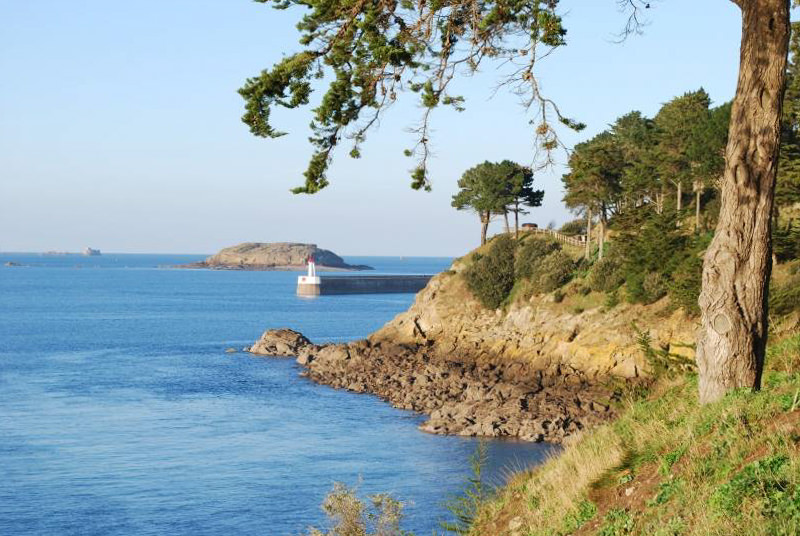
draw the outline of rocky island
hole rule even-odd
[[[331,251],[319,248],[314,244],[292,243],[264,243],[248,242],[223,249],[213,256],[208,257],[205,261],[178,266],[184,268],[199,268],[241,270],[305,270],[307,259],[313,257],[319,270],[330,271],[370,270],[374,268],[363,265],[352,265],[345,263],[343,259]]]

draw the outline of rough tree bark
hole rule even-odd
[[[489,224],[491,217],[491,213],[488,211],[480,213],[481,229],[481,246],[485,245],[487,240],[487,233]]]
[[[701,213],[701,207],[702,183],[696,180],[693,186],[695,193],[695,232],[700,233]]]
[[[767,320],[768,283],[771,270],[771,223],[780,139],[780,124],[790,28],[789,23],[789,0],[733,0],[741,9],[743,22],[738,83],[731,114],[724,175],[721,187],[721,210],[715,235],[705,255],[699,304],[702,312],[702,326],[698,335],[697,350],[700,402],[705,403],[717,400],[730,390],[741,387],[760,389],[768,329]]]
[[[598,259],[603,259],[604,253],[605,234],[606,230],[607,222],[606,208],[603,203],[600,208],[599,215],[599,219],[598,228],[599,237],[598,241],[599,247]]]
[[[591,225],[592,213],[591,208],[587,207],[587,226],[586,231],[585,254],[585,258],[589,260],[591,253],[591,233],[592,229]]]

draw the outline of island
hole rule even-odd
[[[196,268],[238,270],[290,270],[294,271],[305,270],[308,258],[313,258],[318,268],[324,271],[349,271],[372,270],[372,267],[364,265],[352,265],[345,263],[343,259],[331,251],[319,248],[315,244],[293,243],[268,243],[248,242],[226,248],[200,262],[177,266],[181,268]]]

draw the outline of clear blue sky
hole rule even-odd
[[[436,159],[432,162],[433,193],[412,192],[407,171],[413,164],[400,153],[412,141],[405,128],[414,124],[419,111],[410,98],[394,108],[364,146],[362,160],[351,160],[342,150],[330,170],[331,187],[315,196],[293,196],[288,189],[299,184],[311,150],[307,140],[308,113],[275,113],[276,124],[292,134],[277,140],[254,139],[240,121],[242,102],[236,91],[243,81],[299,47],[293,25],[299,11],[282,12],[248,0],[140,0],[132,3],[101,0],[0,0],[0,251],[80,250],[87,245],[114,252],[210,252],[241,241],[310,241],[345,255],[460,255],[475,246],[480,234],[476,217],[449,207],[462,171],[483,160],[531,161],[532,137],[516,97],[502,93],[491,100],[492,67],[457,86],[467,98],[468,112],[437,111],[434,119]],[[654,0],[646,33],[621,45],[611,42],[624,23],[614,0],[563,1],[569,44],[541,65],[543,89],[570,115],[589,124],[581,135],[565,135],[570,144],[590,137],[633,108],[652,116],[662,103],[683,92],[704,87],[718,105],[732,97],[736,82],[740,20],[737,8],[729,0]],[[562,205],[561,166],[537,179],[546,192],[544,205],[524,219],[544,225],[572,218]]]

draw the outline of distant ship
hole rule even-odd
[[[93,249],[90,247],[86,247],[83,252],[83,255],[88,256],[99,256],[101,255],[101,251],[97,249]]]

